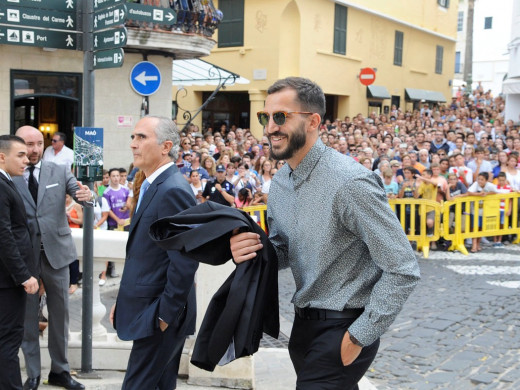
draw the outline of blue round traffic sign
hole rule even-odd
[[[130,76],[130,82],[132,87],[137,94],[144,96],[148,96],[156,93],[160,86],[161,82],[161,76],[159,68],[151,62],[143,61],[138,63],[132,68]]]

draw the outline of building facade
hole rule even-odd
[[[450,98],[454,71],[457,18],[457,5],[445,0],[255,0],[219,0],[217,7],[222,10],[224,17],[218,31],[218,43],[205,60],[241,75],[251,82],[246,85],[236,84],[219,93],[194,122],[203,128],[210,126],[218,127],[222,123],[250,128],[257,137],[262,136],[262,129],[254,118],[263,105],[267,88],[277,79],[289,76],[303,76],[316,81],[325,91],[327,102],[327,120],[360,114],[366,115],[370,112],[389,112],[392,105],[411,110],[422,102],[431,103],[444,102]],[[199,107],[211,92],[212,86],[193,86],[187,88],[188,94],[177,102],[181,107]],[[361,84],[359,76],[362,68],[372,68],[375,72],[375,82],[369,87]],[[182,111],[176,117],[182,122]],[[174,85],[173,96],[178,91]]]
[[[216,42],[207,34],[172,30],[172,25],[167,26],[129,20],[125,23],[127,38],[122,66],[95,70],[93,91],[94,97],[94,127],[104,128],[104,167],[128,167],[133,160],[129,146],[131,132],[136,122],[146,113],[171,117],[172,113],[171,78],[172,70],[172,59],[195,58],[208,55]],[[53,132],[60,131],[67,135],[67,146],[72,147],[74,126],[82,126],[84,122],[85,85],[83,78],[85,72],[84,53],[79,50],[68,50],[27,45],[6,44],[4,31],[33,31],[37,34],[45,34],[51,30],[0,24],[0,110],[0,134],[14,133],[21,125],[31,125],[43,131],[46,147],[50,146]],[[149,96],[142,96],[132,86],[131,69],[141,61],[150,61],[160,70],[161,82],[156,92]],[[121,21],[113,28],[122,28]],[[46,13],[44,9],[34,13]],[[43,0],[42,7],[47,3]]]
[[[511,37],[511,17],[513,6],[513,0],[501,0],[498,7],[496,1],[490,0],[474,0],[474,7],[472,45],[473,54],[471,71],[472,91],[480,83],[485,91],[491,90],[494,96],[502,92],[502,83],[508,71],[509,57],[508,45]],[[455,87],[464,85],[463,76],[466,47],[468,0],[459,0],[457,20],[457,39],[455,57]]]

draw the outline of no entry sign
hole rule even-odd
[[[360,81],[363,85],[368,86],[374,83],[376,75],[374,69],[368,67],[366,68],[361,69],[359,76]]]

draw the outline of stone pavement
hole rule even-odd
[[[456,252],[430,252],[429,259],[419,258],[422,275],[421,281],[392,326],[382,338],[380,351],[367,375],[370,382],[380,390],[433,389],[475,390],[494,389],[520,389],[520,301],[518,297],[520,282],[520,245],[511,245],[501,249],[486,247],[482,252],[465,256]],[[258,389],[287,389],[294,388],[293,368],[288,357],[286,348],[293,318],[293,308],[290,302],[294,289],[294,282],[290,270],[284,270],[279,273],[280,309],[282,335],[279,340],[268,339],[262,340],[262,349],[255,356],[256,383]],[[102,301],[109,308],[115,299],[119,279],[109,279],[106,285],[101,288]],[[71,298],[71,330],[79,330],[81,326],[79,311],[81,304],[81,290]],[[204,389],[182,383],[178,389]],[[104,324],[109,331],[113,331],[106,320]],[[360,389],[368,389],[370,385],[365,383]]]
[[[367,376],[379,390],[392,389],[453,389],[457,390],[476,389],[520,389],[520,301],[519,297],[520,275],[520,246],[514,245],[501,249],[486,247],[482,252],[465,256],[459,253],[431,252],[429,259],[419,259],[422,280],[387,333],[382,337],[380,351]]]
[[[286,349],[280,348],[261,348],[255,355],[255,390],[286,390],[294,388],[296,377]],[[75,378],[85,385],[87,390],[119,390],[125,373],[121,371],[98,371],[97,373],[103,379],[93,379]],[[179,379],[177,386],[177,390],[212,390],[216,387],[193,386],[187,383],[186,379]],[[363,378],[359,385],[360,390],[377,390],[371,385],[366,378]],[[48,386],[40,386],[40,389],[56,390],[60,388]],[[45,370],[44,377],[46,378],[49,372]]]

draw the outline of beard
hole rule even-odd
[[[288,134],[280,131],[276,133],[269,136],[269,138],[278,136],[279,135],[287,137],[288,141],[288,144],[285,149],[279,150],[275,150],[272,148],[272,144],[270,144],[270,156],[277,160],[286,160],[292,158],[296,152],[303,148],[306,142],[306,138],[305,123],[301,123],[295,130],[292,134]]]

